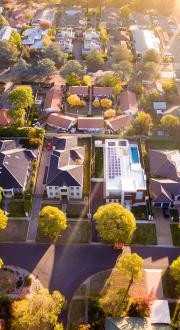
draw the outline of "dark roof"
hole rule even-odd
[[[116,131],[124,129],[131,124],[132,124],[133,120],[133,116],[131,115],[122,115],[115,118],[112,118],[108,120],[106,120],[107,125],[114,131]]]
[[[47,186],[61,186],[59,187],[65,186],[69,187],[70,186],[83,186],[83,166],[82,164],[84,160],[84,147],[78,147],[77,142],[77,137],[72,137],[65,137],[59,138],[55,137],[53,140],[54,149],[51,155],[49,167],[48,172],[47,182]]]
[[[36,158],[36,156],[34,152],[23,148],[18,142],[12,140],[8,140],[4,141],[0,140],[0,186],[4,189],[21,188],[25,188],[30,161]]]
[[[150,149],[148,155],[149,159],[150,169],[151,176],[163,178],[165,178],[180,182],[180,173],[179,168],[178,161],[180,161],[180,154],[178,150],[162,150]]]

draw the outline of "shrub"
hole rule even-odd
[[[23,282],[21,278],[19,278],[16,283],[16,288],[20,288],[23,284]]]
[[[112,105],[112,101],[110,99],[106,98],[103,99],[102,98],[100,102],[101,106],[102,107],[108,109],[110,109]]]
[[[87,106],[86,105],[86,101],[85,100],[81,100],[80,102],[80,106],[83,107]]]
[[[97,99],[96,98],[93,102],[93,106],[96,108],[99,108],[100,106],[100,101]]]
[[[24,280],[24,284],[25,286],[30,287],[32,283],[32,278],[30,276],[26,276]]]

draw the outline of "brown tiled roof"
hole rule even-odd
[[[11,126],[12,124],[12,120],[11,118],[7,116],[7,111],[9,110],[5,109],[1,109],[0,112],[0,126]]]
[[[62,102],[62,92],[60,86],[55,86],[53,87],[47,91],[45,100],[44,105],[44,110],[51,108],[52,109],[56,111],[60,111],[61,106]]]
[[[102,95],[106,96],[114,94],[113,93],[113,88],[111,87],[93,87],[93,95],[95,96]]]
[[[77,121],[76,118],[68,116],[63,115],[59,113],[53,113],[49,115],[47,120],[47,124],[49,124],[49,125],[61,128],[68,129],[70,125],[74,124]]]
[[[135,93],[129,90],[125,90],[125,91],[121,93],[119,97],[120,103],[120,105],[122,109],[122,111],[132,110],[135,114],[138,110],[138,105],[136,95]]]
[[[88,95],[88,87],[86,86],[70,86],[69,88],[69,92],[72,94],[81,95]]]
[[[78,120],[78,129],[103,129],[104,127],[104,118],[102,117],[95,117],[89,118],[83,117],[79,117]]]
[[[120,115],[122,116],[118,116],[118,117],[107,120],[106,121],[107,125],[114,131],[120,130],[125,128],[133,122],[133,116],[131,115]]]

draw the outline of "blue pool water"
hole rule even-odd
[[[136,146],[131,146],[130,149],[131,149],[131,153],[132,163],[139,163],[140,162],[139,158],[139,154],[138,149]]]

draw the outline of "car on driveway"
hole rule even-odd
[[[164,218],[170,218],[170,209],[168,207],[164,207],[162,210]]]

